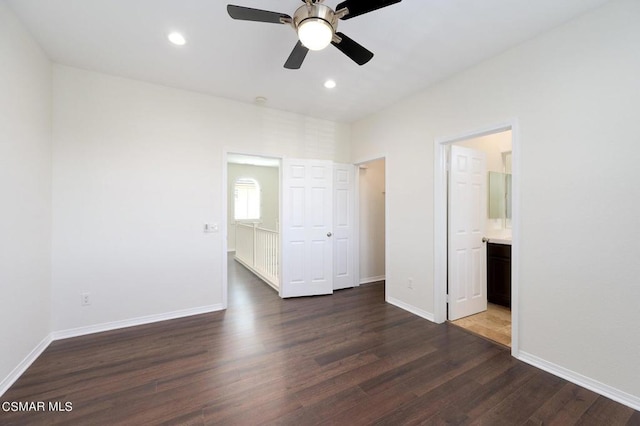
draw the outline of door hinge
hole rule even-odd
[[[446,294],[446,303],[450,303],[450,295],[448,294]]]

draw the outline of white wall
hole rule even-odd
[[[384,158],[368,163],[358,171],[359,175],[359,255],[360,283],[365,283],[377,281],[384,279],[385,273],[385,163]]]
[[[353,125],[353,159],[366,158],[384,151],[387,156],[388,250],[387,295],[417,309],[434,313],[434,139],[452,137],[517,118],[519,124],[520,164],[513,164],[520,172],[520,291],[520,355],[544,361],[564,371],[606,385],[640,407],[640,310],[639,259],[640,175],[640,130],[637,117],[640,106],[640,2],[633,0],[615,1],[454,77]],[[407,289],[406,280],[414,276],[414,290]],[[415,228],[413,218],[419,218],[425,226]]]
[[[279,168],[230,163],[228,164],[227,185],[228,185],[227,192],[228,199],[227,203],[228,251],[235,250],[235,230],[234,207],[234,185],[238,178],[251,178],[257,181],[260,187],[261,195],[261,214],[260,227],[271,230],[278,230],[279,208]]]
[[[0,195],[0,319],[0,343],[0,395],[13,378],[8,376],[50,333],[51,251],[51,63],[5,4],[0,1]]]
[[[227,255],[222,250],[226,218],[222,197],[223,153],[225,149],[235,152],[348,161],[350,130],[348,126],[141,82],[56,65],[54,69],[53,190],[53,326],[57,331],[190,309],[217,309],[223,302],[221,269]],[[211,234],[202,233],[205,222],[218,222],[223,232]],[[81,307],[79,295],[84,292],[91,293],[92,305]]]

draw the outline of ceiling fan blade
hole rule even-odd
[[[346,20],[363,14],[371,12],[384,7],[398,3],[402,0],[346,0],[336,6],[336,11],[346,8],[348,9],[349,13],[340,19]]]
[[[290,16],[286,14],[240,6],[232,5],[227,5],[227,10],[229,14],[233,19],[251,21],[282,24],[283,23],[282,19],[291,20]]]
[[[373,58],[374,54],[359,44],[342,33],[340,32],[335,33],[342,39],[340,43],[332,42],[333,45],[359,65],[363,65],[370,61]]]
[[[304,46],[299,40],[285,63],[284,67],[288,69],[299,69],[301,66],[309,50],[309,49]]]

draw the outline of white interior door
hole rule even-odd
[[[354,231],[355,209],[355,166],[347,164],[334,164],[333,210],[333,248],[334,252],[333,275],[333,289],[335,290],[353,287],[356,285],[354,255]]]
[[[486,269],[486,251],[483,239],[485,231],[487,212],[487,164],[485,152],[452,145],[450,153],[449,194],[448,258],[449,320],[453,320],[487,310]]]
[[[331,161],[283,159],[283,169],[282,256],[282,272],[281,297],[292,297],[328,294],[333,292],[332,205],[333,167]]]

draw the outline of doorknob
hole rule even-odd
[[[329,231],[327,234],[327,237],[331,237],[332,235],[331,231],[330,233]]]
[[[485,237],[483,237],[482,240],[483,243],[485,243],[489,242],[489,239]]]

